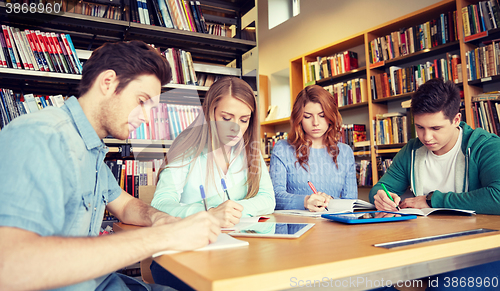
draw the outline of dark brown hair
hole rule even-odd
[[[459,113],[460,105],[460,91],[456,85],[451,81],[444,82],[441,78],[428,80],[425,84],[421,85],[411,98],[411,110],[413,115],[432,113],[443,111],[444,116],[453,122],[454,117]]]
[[[304,115],[304,108],[308,102],[318,103],[322,106],[325,118],[329,126],[323,137],[323,141],[329,154],[337,166],[337,158],[339,151],[337,144],[339,140],[339,133],[341,129],[342,122],[342,118],[338,110],[337,100],[327,91],[320,86],[316,85],[310,85],[305,88],[298,94],[293,106],[291,117],[291,130],[288,137],[288,141],[295,149],[297,161],[305,170],[308,163],[309,150],[312,144],[311,140],[307,139],[304,131],[302,127],[302,122]]]
[[[129,42],[106,43],[94,51],[91,56],[85,63],[83,67],[82,76],[78,89],[80,97],[88,92],[93,85],[98,75],[104,71],[108,70],[112,70],[116,73],[119,83],[116,89],[116,93],[120,93],[129,83],[138,77],[144,75],[154,75],[159,79],[162,85],[169,83],[172,77],[170,65],[166,59],[155,49],[143,42],[134,40]]]

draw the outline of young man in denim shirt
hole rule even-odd
[[[49,108],[17,118],[0,132],[0,186],[0,202],[0,290],[31,290],[60,288],[64,290],[130,290],[151,290],[151,287],[112,272],[146,258],[162,250],[191,250],[215,241],[220,230],[216,220],[205,211],[182,220],[159,211],[132,197],[120,188],[110,170],[103,162],[108,149],[101,139],[109,135],[126,140],[130,132],[147,120],[151,107],[158,105],[161,86],[168,83],[171,78],[171,71],[167,61],[154,49],[139,40],[104,45],[94,52],[83,68],[79,99],[70,97],[61,108]],[[123,222],[148,227],[116,234],[98,237],[105,208]]]

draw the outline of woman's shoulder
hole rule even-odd
[[[276,155],[281,155],[291,153],[295,152],[294,151],[294,147],[288,143],[288,140],[279,140],[275,145],[273,148],[272,153]]]
[[[340,141],[337,145],[339,149],[340,154],[345,155],[353,155],[353,151],[351,147],[344,143],[340,143]]]

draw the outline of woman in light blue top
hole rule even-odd
[[[338,111],[337,102],[332,95],[318,85],[311,85],[302,90],[297,97],[292,110],[291,119],[292,127],[287,140],[283,140],[277,143],[273,149],[271,158],[270,173],[274,188],[276,199],[276,209],[307,209],[311,211],[323,211],[331,198],[357,199],[357,188],[355,162],[352,150],[348,145],[339,142],[339,134],[342,122],[342,118]],[[314,194],[307,182],[312,183],[319,193]]]
[[[219,80],[212,85],[207,93],[202,107],[203,111],[190,126],[177,137],[170,148],[165,161],[166,166],[160,173],[155,195],[150,205],[173,216],[185,217],[206,209],[200,193],[200,184],[204,187],[207,198],[205,202],[209,212],[219,220],[222,227],[230,227],[238,223],[241,216],[255,216],[272,213],[275,206],[275,199],[269,174],[261,155],[258,137],[259,124],[255,96],[250,86],[242,80],[234,77],[227,77]],[[221,183],[221,179],[225,180],[229,197],[224,192]]]

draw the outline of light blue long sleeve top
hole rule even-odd
[[[289,209],[304,209],[304,197],[313,193],[307,182],[310,180],[318,192],[323,192],[335,198],[352,199],[357,199],[357,191],[356,170],[354,156],[351,148],[344,143],[338,143],[339,151],[337,159],[338,169],[325,148],[319,149],[311,148],[309,156],[307,171],[298,164],[295,152],[294,147],[289,144],[287,140],[281,140],[273,148],[270,165],[270,174],[274,188],[276,199],[276,210]]]
[[[227,200],[222,188],[221,181],[224,177],[230,198],[243,206],[242,217],[255,216],[273,213],[275,206],[275,198],[272,183],[266,166],[261,156],[261,176],[257,195],[248,199],[244,199],[247,194],[247,168],[245,156],[243,152],[233,158],[234,150],[231,154],[231,162],[226,175],[220,175],[217,169],[217,165],[213,164],[214,180],[206,184],[207,158],[207,153],[201,155],[192,163],[177,161],[171,164],[172,167],[167,168],[161,172],[154,196],[151,205],[155,208],[171,215],[183,218],[201,211],[205,211],[200,192],[200,185],[205,186],[207,208],[216,207]],[[191,168],[192,172],[188,175]]]

